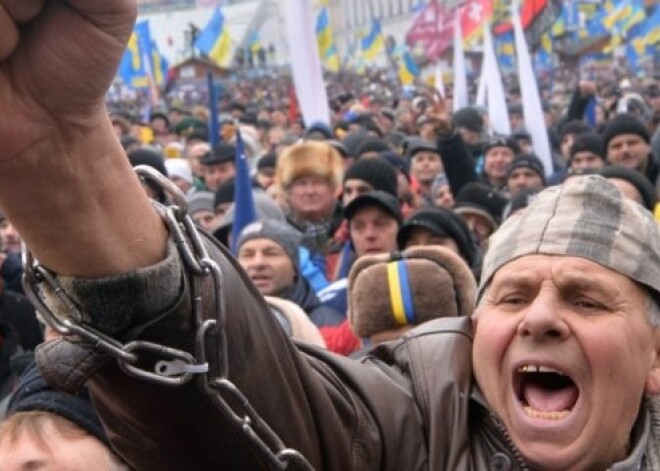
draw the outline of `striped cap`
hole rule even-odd
[[[596,262],[648,287],[659,302],[660,300],[660,227],[650,212],[636,202],[625,198],[615,186],[600,176],[588,175],[545,190],[538,195],[526,210],[508,219],[489,240],[489,248],[484,260],[480,287],[478,296],[481,297],[496,271],[505,264],[525,255],[538,254],[576,256]]]

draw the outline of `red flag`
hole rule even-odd
[[[489,21],[493,13],[493,5],[492,0],[471,0],[466,5],[461,8],[460,13],[461,27],[463,35],[463,40],[468,41],[473,40],[481,34],[484,24]]]
[[[453,28],[454,12],[446,9],[436,2],[431,2],[422,10],[418,13],[406,35],[406,43],[410,48],[419,45],[424,49],[425,55],[429,60],[434,61],[451,45],[453,38]]]

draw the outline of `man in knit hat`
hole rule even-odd
[[[607,162],[612,165],[621,165],[637,171],[646,176],[652,185],[656,184],[660,170],[655,158],[651,153],[650,140],[650,134],[647,127],[635,116],[631,114],[619,114],[608,123],[603,132],[603,139],[607,157]]]
[[[346,207],[357,197],[370,191],[379,190],[397,196],[397,173],[393,166],[387,161],[379,157],[367,159],[360,159],[345,171],[342,189],[342,206]]]
[[[419,138],[414,137],[409,139],[406,149],[406,157],[410,163],[410,167],[411,175],[416,179],[420,186],[421,193],[424,198],[430,199],[431,187],[437,175],[443,171],[443,163],[437,147],[434,142]]]
[[[532,154],[521,154],[513,160],[508,169],[507,174],[507,185],[509,197],[513,197],[520,191],[525,188],[534,189],[541,189],[545,187],[545,174],[543,165],[539,158]]]
[[[495,136],[489,140],[485,147],[483,172],[481,176],[482,181],[498,191],[503,191],[506,185],[507,171],[514,159],[519,154],[520,150],[517,142],[513,137],[503,136]]]
[[[271,219],[267,219],[249,224],[241,232],[237,246],[237,259],[252,282],[262,295],[275,296],[294,302],[304,310],[316,326],[320,328],[337,326],[345,320],[345,316],[321,304],[306,278],[300,274],[299,254],[298,250],[302,235],[286,223]]]
[[[599,134],[592,132],[587,132],[576,137],[570,150],[570,156],[568,161],[569,169],[571,173],[581,170],[589,169],[594,170],[598,170],[604,167],[605,163],[605,152],[602,138]]]
[[[186,241],[170,234],[128,166],[103,106],[106,85],[112,81],[135,19],[135,2],[84,2],[48,4],[46,9],[21,8],[4,17],[0,35],[2,54],[0,109],[20,100],[10,119],[0,121],[3,164],[0,179],[0,201],[57,287],[42,285],[43,301],[64,319],[95,330],[88,336],[48,343],[36,352],[40,370],[52,385],[73,390],[87,384],[112,444],[133,469],[261,469],[305,461],[310,469],[455,470],[508,469],[660,469],[660,409],[653,397],[660,394],[660,227],[647,210],[627,199],[602,177],[582,177],[569,184],[544,190],[524,212],[509,219],[492,239],[473,316],[438,319],[414,329],[397,342],[380,346],[363,362],[348,361],[292,343],[281,331],[249,279],[209,238],[200,238],[222,282],[201,276],[175,246]],[[229,407],[214,390],[239,392],[229,396]],[[80,44],[103,52],[102,57],[81,51]],[[60,308],[68,295],[76,313]],[[144,371],[148,359],[166,363]],[[57,96],[43,96],[48,87],[58,90]],[[105,151],[92,160],[89,152],[101,148]],[[29,126],[36,114],[41,126]],[[52,198],[44,205],[44,187]],[[59,44],[56,52],[42,45]],[[392,277],[406,276],[392,269]]]

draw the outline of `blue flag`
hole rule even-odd
[[[240,131],[236,131],[236,156],[235,163],[236,169],[234,199],[234,218],[232,226],[231,239],[231,250],[234,255],[237,255],[237,243],[241,232],[247,225],[257,220],[252,191],[252,186],[247,162],[245,156],[243,140]]]
[[[214,84],[212,72],[208,72],[207,76],[209,108],[210,117],[209,124],[209,141],[212,147],[215,147],[220,144],[220,129],[217,110],[218,106],[218,96],[216,88]]]

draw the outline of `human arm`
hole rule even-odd
[[[156,262],[164,257],[166,234],[164,228],[132,171],[111,126],[104,104],[105,91],[113,78],[136,14],[135,1],[72,0],[67,2],[0,0],[0,110],[0,141],[4,144],[0,153],[0,203],[40,262],[59,273],[83,276],[100,276],[120,273]]]

